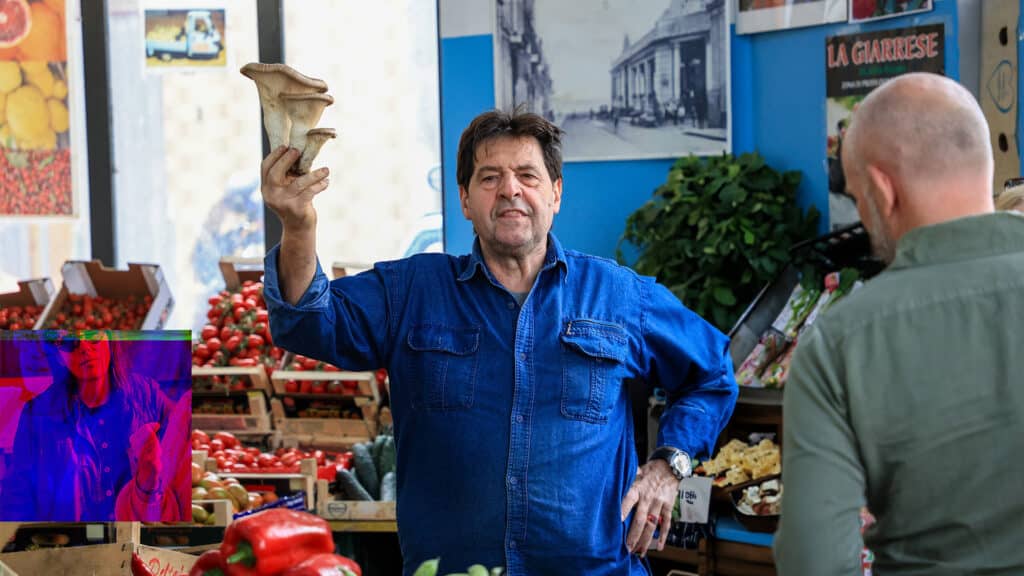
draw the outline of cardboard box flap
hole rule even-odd
[[[45,549],[0,555],[0,560],[16,573],[23,576],[41,574],[86,574],[94,576],[131,576],[131,555],[134,550],[153,573],[162,576],[187,576],[196,560],[196,557],[174,551],[128,543]]]

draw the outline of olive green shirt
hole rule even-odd
[[[962,219],[913,230],[900,239],[896,259],[887,270],[826,313],[800,339],[784,396],[783,484],[782,521],[774,544],[779,574],[817,576],[861,574],[860,551],[864,544],[875,553],[875,575],[1024,574],[1024,217],[1006,212]],[[861,538],[858,511],[864,504],[876,515],[878,523]]]

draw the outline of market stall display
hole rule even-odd
[[[0,294],[0,330],[28,330],[34,327],[54,292],[52,281],[48,278],[40,278],[18,282],[19,291]]]
[[[63,285],[50,301],[36,322],[34,329],[63,329],[158,330],[163,328],[175,304],[170,289],[159,265],[129,263],[127,271],[108,268],[98,261],[94,261],[67,261],[62,266]]]

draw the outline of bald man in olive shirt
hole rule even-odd
[[[1024,217],[1011,213],[994,213],[992,199],[993,160],[987,124],[976,101],[962,86],[942,76],[908,73],[873,91],[862,103],[847,134],[842,156],[847,185],[879,256],[890,264],[885,272],[822,316],[803,337],[795,354],[784,401],[783,481],[786,489],[774,552],[780,574],[818,576],[861,574],[860,551],[864,544],[874,551],[877,575],[1024,574],[1024,387]],[[878,520],[861,539],[858,510],[866,504]]]

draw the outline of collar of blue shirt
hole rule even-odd
[[[459,264],[460,268],[457,279],[462,282],[469,281],[479,270],[483,272],[491,282],[497,284],[496,280],[486,265],[481,250],[478,236],[474,241],[472,252],[468,257],[460,259]],[[568,272],[565,250],[552,232],[547,235],[547,249],[544,264],[541,271],[547,270],[559,264],[563,265],[562,270]]]

